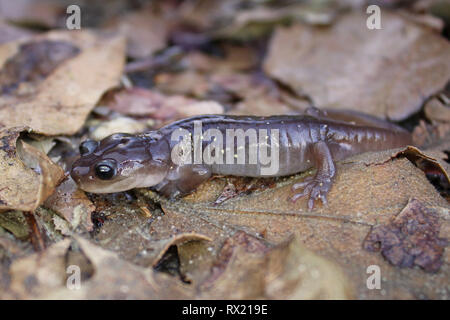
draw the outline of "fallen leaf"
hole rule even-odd
[[[165,17],[162,13],[159,14],[153,11],[151,7],[138,11],[129,13],[121,17],[108,22],[105,26],[106,29],[113,31],[122,35],[127,38],[127,55],[133,58],[141,58],[149,56],[157,51],[166,47],[168,38],[168,33],[171,21],[169,17]]]
[[[434,122],[450,122],[450,106],[447,106],[441,101],[437,98],[433,98],[425,104],[424,109],[425,114],[428,119]]]
[[[9,268],[12,261],[16,259],[27,255],[31,253],[32,249],[30,244],[16,239],[12,235],[5,232],[0,229],[0,299],[5,299],[12,298],[7,290],[10,284],[11,278],[9,272]],[[0,217],[1,220],[1,214]]]
[[[264,298],[273,299],[348,299],[352,297],[352,289],[343,273],[338,266],[306,249],[298,239],[291,239],[275,247],[270,246],[264,241],[251,236],[241,231],[226,240],[219,253],[216,261],[211,270],[211,275],[198,287],[202,297],[221,299],[260,299]]]
[[[4,293],[8,298],[32,299],[162,299],[166,298],[177,299],[185,299],[192,298],[194,293],[190,288],[180,283],[173,277],[134,265],[117,257],[117,255],[101,248],[80,237],[75,237],[75,241],[66,239],[51,246],[42,253],[36,253],[13,261],[9,269],[11,277],[9,289]],[[82,278],[80,288],[73,290],[69,288],[70,281],[69,277],[75,270],[68,267],[78,267],[81,272]],[[78,248],[81,255],[74,256],[69,254],[71,249],[74,245]]]
[[[65,10],[64,4],[52,1],[45,0],[37,2],[30,0],[26,0],[11,2],[7,0],[0,0],[0,6],[2,9],[0,13],[0,17],[19,25],[30,26],[39,26],[42,28],[49,28],[58,26],[58,21],[60,17]]]
[[[53,192],[64,176],[64,172],[59,166],[55,164],[44,154],[35,148],[23,142],[22,141],[16,149],[16,142],[20,133],[25,128],[0,129],[0,175],[2,178],[0,181],[0,211],[11,210],[33,211],[47,199]]]
[[[384,258],[394,265],[402,268],[406,267],[410,268],[417,265],[428,272],[437,272],[440,268],[443,262],[442,258],[444,250],[448,243],[447,239],[439,238],[440,227],[439,216],[436,211],[417,200],[413,198],[402,211],[387,224],[373,227],[365,240],[363,245],[365,250],[372,251],[380,251]]]
[[[30,89],[23,90],[20,86],[26,84],[36,87],[40,80],[45,78],[51,73],[61,64],[79,54],[79,49],[68,42],[43,40],[44,41],[28,42],[20,45],[17,53],[5,62],[0,72],[0,87],[3,94],[10,94],[21,95],[21,91],[25,91],[25,95],[29,94]]]
[[[132,203],[122,196],[104,195],[98,195],[92,197],[94,205],[96,206],[95,217],[102,217],[102,223],[96,225],[94,233],[93,239],[105,249],[109,249],[118,253],[120,257],[143,267],[156,267],[164,256],[172,246],[182,247],[188,242],[206,242],[213,240],[201,231],[196,231],[191,228],[189,232],[184,232],[173,225],[173,219],[161,215],[161,211],[152,206],[147,207],[145,202],[138,201]],[[143,214],[142,208],[146,208],[149,215]]]
[[[87,197],[85,193],[81,190],[78,187],[71,178],[68,178],[60,184],[52,195],[44,202],[44,206],[56,212],[69,222],[73,231],[79,226],[83,231],[92,231],[93,227],[91,215],[95,208],[91,201]]]
[[[256,50],[249,46],[233,46],[229,45],[224,47],[224,52],[223,57],[210,56],[200,52],[193,52],[189,53],[183,58],[182,63],[184,63],[189,70],[193,71],[206,72],[210,73],[214,72],[215,74],[226,73],[240,72],[254,69],[258,62],[258,58]]]
[[[329,207],[318,206],[313,212],[309,212],[303,200],[293,204],[287,200],[293,184],[312,172],[306,172],[299,176],[279,179],[275,187],[257,191],[246,196],[235,197],[217,206],[213,204],[222,191],[225,184],[220,178],[209,180],[201,185],[196,192],[176,202],[160,200],[169,223],[173,224],[178,232],[199,232],[212,238],[211,246],[214,253],[226,239],[228,234],[242,231],[257,238],[263,237],[267,242],[275,245],[283,243],[293,234],[297,236],[307,249],[341,266],[343,271],[349,280],[349,285],[355,289],[355,296],[361,299],[408,299],[422,297],[445,299],[442,286],[450,271],[446,263],[450,257],[447,253],[443,258],[444,263],[438,273],[423,277],[423,271],[412,269],[401,272],[382,258],[363,250],[362,244],[371,227],[380,224],[387,223],[408,201],[411,197],[415,197],[445,214],[448,204],[428,181],[422,171],[405,158],[391,158],[394,151],[386,152],[387,162],[383,156],[373,164],[367,164],[374,154],[351,158],[337,165],[337,175],[328,197]],[[200,268],[198,259],[203,262],[202,267],[213,265],[215,260],[206,254],[202,253],[187,267],[183,261],[190,255],[181,251],[180,256],[183,268],[189,278],[195,283],[201,282],[205,275],[194,268]],[[366,285],[367,275],[366,270],[369,265],[379,265],[383,273],[382,291],[369,290]],[[205,252],[197,246],[197,251],[187,250],[191,255],[195,252]],[[449,229],[443,226],[441,234],[446,235]]]
[[[428,147],[440,141],[446,141],[450,136],[450,123],[443,123],[437,122],[430,124],[421,119],[419,122],[419,125],[416,126],[412,134],[414,145]]]
[[[57,289],[65,285],[66,272],[65,263],[65,255],[71,243],[71,239],[66,239],[51,246],[42,253],[35,253],[25,257],[14,260],[9,269],[11,280],[7,292],[12,298],[19,299],[34,298]]]
[[[214,101],[200,101],[180,95],[165,95],[155,90],[150,90],[139,88],[132,88],[119,91],[108,98],[106,103],[111,109],[120,113],[141,118],[146,117],[167,122],[168,120],[172,121],[196,115],[209,114],[220,114],[224,112],[223,107],[218,103]]]
[[[35,132],[48,135],[67,134],[73,134],[81,128],[88,114],[106,90],[118,84],[123,68],[125,47],[123,38],[117,37],[103,37],[90,31],[54,31],[34,37],[32,41],[64,41],[82,50],[76,57],[66,60],[37,85],[29,95],[21,96],[1,95],[0,100],[0,124],[7,127],[20,126],[24,125],[28,126]],[[16,53],[21,43],[17,42],[12,42],[0,46],[0,66],[5,67],[5,63]],[[39,67],[44,62],[40,61]]]
[[[437,34],[394,13],[383,11],[383,26],[381,30],[369,30],[366,26],[367,15],[356,12],[345,15],[329,28],[319,28],[298,24],[285,28],[277,29],[270,43],[269,52],[264,64],[265,71],[272,77],[292,88],[300,96],[308,95],[316,106],[327,108],[357,110],[391,120],[401,120],[418,111],[425,100],[444,87],[450,77],[450,43]]]

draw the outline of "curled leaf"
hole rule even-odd
[[[64,172],[59,166],[54,163],[43,153],[25,142],[21,142],[16,148],[16,142],[23,128],[13,128],[0,130],[0,175],[3,179],[0,179],[0,211],[15,209],[25,211],[33,211],[51,195],[64,176]]]

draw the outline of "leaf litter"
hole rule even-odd
[[[447,246],[450,229],[448,223],[449,150],[448,91],[444,88],[450,77],[448,40],[439,34],[443,19],[417,14],[417,8],[405,6],[406,12],[385,12],[385,33],[369,33],[358,25],[365,22],[366,15],[355,9],[350,12],[326,1],[321,6],[295,5],[286,8],[261,4],[242,10],[238,2],[213,1],[199,5],[154,4],[135,9],[117,6],[92,31],[53,31],[13,36],[0,45],[0,199],[0,297],[5,298],[126,299],[448,299],[449,257]],[[329,195],[329,206],[307,211],[305,201],[287,202],[291,186],[314,173],[314,169],[293,176],[267,180],[216,176],[203,184],[192,194],[172,202],[146,189],[107,195],[86,194],[67,176],[79,142],[87,138],[99,139],[112,132],[127,130],[136,134],[194,114],[216,113],[265,115],[276,114],[296,114],[313,105],[331,108],[350,108],[393,120],[405,120],[402,124],[414,130],[415,147],[361,154],[337,163],[338,172]],[[367,266],[378,265],[383,270],[382,291],[366,289]],[[67,268],[72,265],[81,267],[82,283],[80,290],[69,290]],[[40,252],[29,243],[38,232],[42,236]],[[114,19],[109,18],[125,8],[126,14]],[[432,8],[420,9],[433,15]]]

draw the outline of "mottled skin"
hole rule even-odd
[[[140,135],[114,134],[99,142],[90,141],[82,143],[82,155],[73,165],[71,175],[82,189],[89,192],[100,193],[118,192],[138,187],[151,187],[166,196],[173,197],[190,193],[213,174],[260,177],[260,164],[209,164],[176,165],[171,158],[171,150],[179,142],[170,140],[173,130],[186,129],[193,134],[193,122],[201,119],[203,131],[214,128],[226,135],[226,129],[279,129],[279,170],[271,176],[284,176],[294,174],[314,167],[318,169],[315,175],[293,185],[293,201],[305,196],[309,196],[308,207],[313,209],[314,201],[320,199],[326,206],[327,202],[326,196],[332,185],[332,181],[336,171],[334,162],[362,152],[384,150],[411,144],[411,137],[408,132],[397,126],[364,114],[352,112],[321,111],[315,108],[309,108],[304,115],[259,117],[251,116],[211,115],[193,117],[175,122],[156,131]],[[99,179],[99,162],[113,168],[106,179]],[[204,148],[211,141],[203,141]]]

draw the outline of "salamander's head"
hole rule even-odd
[[[153,133],[139,136],[135,136],[127,134],[118,133],[110,136],[98,142],[93,140],[86,140],[80,144],[80,153],[81,157],[74,162],[71,172],[71,176],[81,189],[94,193],[108,193],[124,191],[138,187],[146,187],[153,186],[161,182],[165,178],[168,168],[168,164],[167,160],[170,155],[167,144],[161,140],[157,133]]]

